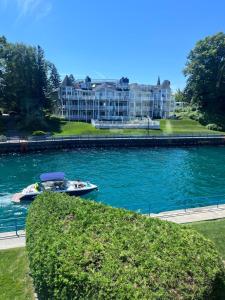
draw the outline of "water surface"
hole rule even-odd
[[[157,212],[165,210],[182,208],[184,205],[195,206],[200,202],[206,205],[217,199],[223,201],[225,193],[225,147],[196,147],[191,148],[163,148],[92,150],[94,149],[67,151],[63,150],[59,151],[27,154],[0,155],[0,218],[6,217],[26,211],[27,207],[11,205],[10,200],[12,194],[19,191],[31,183],[38,181],[39,173],[55,171],[64,171],[69,179],[76,179],[89,180],[99,186],[99,191],[86,197],[94,200],[103,202],[116,207],[123,207],[142,212]]]

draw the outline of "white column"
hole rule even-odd
[[[78,91],[77,96],[78,94],[77,100],[78,98],[78,122],[80,119],[80,91]]]

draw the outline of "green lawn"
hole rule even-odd
[[[191,224],[187,226],[192,226],[193,228],[201,233],[206,237],[213,241],[215,244],[223,259],[224,261],[225,259],[225,219],[220,220],[210,221],[191,223],[193,224]]]
[[[24,299],[30,300],[34,299],[34,294],[31,279],[28,273],[29,272],[27,259],[26,255],[25,248],[15,248],[17,249],[3,250],[0,251],[0,300],[26,300]]]
[[[136,130],[130,129],[124,129],[126,130],[120,129],[114,129],[110,130],[104,129],[97,129],[94,127],[89,123],[80,122],[76,122],[62,121],[61,124],[61,133],[55,132],[56,135],[106,135],[127,134],[139,134],[137,135],[143,134],[141,135],[147,134],[147,130],[141,129]],[[160,133],[160,130],[150,130],[151,134]]]
[[[94,128],[91,124],[82,122],[77,122],[61,121],[61,132],[55,131],[54,134],[57,135],[115,135],[119,134],[136,135],[147,135],[149,130],[139,129],[124,129],[126,130],[120,129],[116,130],[116,129],[109,130],[103,129],[98,129]],[[207,133],[219,133],[213,131],[207,130],[205,126],[201,125],[196,121],[188,119],[184,119],[182,120],[160,120],[160,130],[150,130],[149,133],[150,135],[169,134],[174,134],[197,133],[202,133],[200,134]]]
[[[225,263],[225,219],[221,219],[221,220],[210,221],[198,222],[189,224],[186,226],[190,226],[197,231],[202,234],[207,238],[214,242],[215,245]],[[225,279],[218,283],[217,291],[215,297],[215,299],[221,300],[225,299],[224,294],[225,296]]]
[[[114,129],[110,130],[104,129],[97,129],[93,127],[90,123],[70,121],[61,120],[58,118],[51,118],[47,120],[47,129],[44,131],[51,132],[55,135],[63,136],[64,135],[146,135],[175,134],[182,134],[201,133],[199,134],[209,133],[211,134],[216,133],[218,134],[219,132],[209,130],[204,126],[200,124],[196,121],[189,119],[174,120],[170,119],[166,120],[164,119],[160,120],[160,130],[156,130],[134,129]],[[6,134],[6,124],[14,123],[13,128],[7,128],[9,129],[18,130],[18,136],[20,131],[22,135],[21,129],[19,127],[19,123],[17,124],[13,118],[12,121],[14,122],[9,123],[9,118],[3,117],[5,118],[0,117],[0,134]],[[29,135],[33,132],[28,130],[23,132],[24,135]]]
[[[164,120],[160,120],[160,127],[163,133],[171,134],[178,133],[176,134],[189,133],[220,133],[218,132],[217,132],[209,130],[204,126],[200,124],[199,123],[199,122],[189,119],[173,120],[168,120],[162,119]]]

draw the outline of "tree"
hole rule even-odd
[[[174,96],[175,96],[175,101],[178,102],[184,102],[185,101],[184,98],[184,93],[179,89],[177,89]]]
[[[45,60],[44,55],[44,51],[38,44],[37,49],[37,69],[36,88],[37,96],[39,100],[39,104],[41,105],[41,109],[42,108],[46,107],[46,97],[48,84],[47,77],[47,63]]]
[[[36,88],[34,79],[33,77],[36,72],[35,49],[32,47],[25,46],[24,44],[13,44],[7,43],[5,46],[3,58],[5,67],[5,70],[3,76],[4,83],[3,92],[4,104],[8,110],[15,110],[24,117],[26,115],[30,113],[30,109],[34,103],[36,108],[38,104],[31,101],[35,99],[34,92]]]
[[[49,73],[48,84],[50,92],[54,91],[54,90],[59,88],[60,84],[60,76],[55,65],[53,63],[49,63]]]
[[[12,110],[17,112],[19,115],[22,123],[27,127],[40,126],[39,130],[45,123],[45,117],[46,111],[51,112],[55,98],[52,97],[52,93],[59,87],[60,78],[55,65],[49,62],[45,58],[44,51],[40,46],[34,47],[28,46],[21,43],[8,43],[5,37],[0,37],[0,106],[8,111]]]
[[[184,93],[191,99],[191,103],[196,103],[201,111],[220,114],[225,112],[225,34],[221,32],[197,42],[195,48],[189,53],[184,73],[187,78],[187,83]]]
[[[5,37],[3,36],[1,37],[0,35],[0,107],[3,107],[5,103],[4,102],[4,90],[5,82],[4,78],[5,68],[5,62],[4,58],[5,54],[5,47],[7,43],[7,41]]]
[[[56,106],[58,101],[58,89],[60,85],[60,76],[55,65],[53,63],[49,62],[48,65],[48,94],[47,98],[48,104],[47,106],[48,112],[54,112]]]

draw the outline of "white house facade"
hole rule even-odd
[[[170,114],[174,112],[175,102],[171,93],[170,82],[166,79],[161,85],[159,78],[156,85],[149,85],[133,83],[129,85],[129,79],[123,77],[119,80],[91,80],[91,78],[87,76],[85,80],[79,80],[73,81],[66,75],[59,89],[59,98],[58,115],[66,119],[71,120],[84,121],[88,122],[92,119],[99,120],[111,120],[128,119],[140,117],[161,118],[168,118]]]

